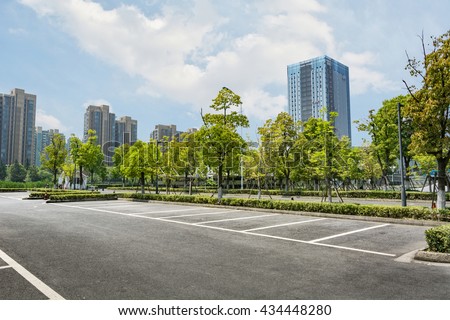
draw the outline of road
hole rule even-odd
[[[20,200],[25,194],[0,194],[0,299],[121,299],[171,299],[386,299],[450,299],[450,266],[415,262],[409,258],[413,251],[425,247],[424,232],[428,227],[376,222],[314,217],[309,216],[174,204],[129,202],[121,200],[111,201],[48,204],[41,200],[25,201]]]

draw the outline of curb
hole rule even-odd
[[[446,263],[450,263],[450,253],[446,253],[434,252],[424,250],[420,250],[415,254],[414,259],[418,260],[431,262]]]

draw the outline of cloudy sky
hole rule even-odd
[[[368,110],[379,108],[383,100],[406,93],[401,80],[413,81],[404,69],[406,62],[405,50],[412,56],[421,56],[419,35],[424,32],[425,36],[440,35],[450,29],[449,19],[450,1],[441,0],[212,0],[1,0],[0,5],[0,58],[2,69],[0,80],[0,92],[7,93],[13,88],[21,88],[38,96],[37,124],[47,129],[58,128],[68,135],[74,133],[81,136],[83,128],[83,115],[87,104],[109,104],[117,116],[128,115],[138,120],[138,138],[146,140],[156,124],[176,124],[180,130],[201,126],[200,109],[207,111],[211,101],[222,87],[226,86],[242,97],[243,111],[250,119],[251,127],[245,134],[254,138],[257,127],[287,108],[287,65],[326,54],[350,67],[352,121],[366,118]],[[353,144],[360,145],[364,136],[352,126]]]

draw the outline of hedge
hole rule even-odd
[[[47,198],[53,195],[69,195],[76,194],[80,195],[80,194],[84,195],[95,194],[100,194],[100,192],[96,191],[83,191],[69,190],[71,191],[63,190],[57,190],[56,188],[56,190],[32,192],[29,194],[28,199],[43,199],[47,194]]]
[[[425,231],[426,240],[428,245],[428,249],[429,251],[445,253],[450,253],[450,225],[446,224],[448,225],[443,225],[429,229]]]
[[[99,200],[117,200],[117,197],[118,198],[116,194],[109,194],[77,193],[73,193],[71,194],[55,195],[51,195],[49,198],[48,202],[61,202],[78,201]]]
[[[25,192],[28,190],[25,188],[0,188],[0,192]]]
[[[379,199],[401,199],[401,193],[397,191],[367,190],[352,190],[348,191],[339,191],[339,195],[344,198],[356,198]],[[319,197],[323,196],[323,191],[305,190],[286,191],[282,190],[261,190],[261,194],[275,196],[294,196]],[[430,201],[437,196],[429,192],[407,191],[407,200],[423,200]],[[258,190],[254,189],[224,189],[224,194],[257,194]],[[111,187],[110,190],[140,190],[140,187]],[[193,188],[194,193],[214,192],[217,189],[206,189],[202,188]],[[188,188],[175,188],[176,191],[188,192]],[[152,187],[147,187],[144,189],[153,191],[156,189]],[[332,196],[337,198],[337,193],[333,191]],[[450,194],[446,195],[447,200],[450,200]],[[164,190],[164,187],[160,187],[160,190]],[[172,187],[171,190],[175,190]]]
[[[450,221],[450,214],[444,210],[437,211],[422,207],[406,207],[394,206],[366,205],[335,203],[318,203],[278,200],[263,200],[235,198],[223,198],[220,203],[222,205],[270,209],[307,212],[318,212],[345,215],[368,216],[382,217],[386,218],[431,220]],[[150,194],[121,194],[120,197],[133,199],[150,200],[193,203],[212,204],[218,204],[217,199],[212,197],[198,196],[174,195]]]

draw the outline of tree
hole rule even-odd
[[[7,176],[7,166],[2,162],[4,161],[0,161],[0,180],[5,180]]]
[[[209,113],[201,116],[204,124],[201,128],[198,133],[204,160],[206,165],[217,168],[218,182],[218,201],[221,201],[223,194],[223,173],[226,168],[227,158],[233,156],[233,153],[242,153],[245,147],[245,142],[237,132],[237,127],[249,127],[249,122],[246,116],[228,109],[239,107],[242,103],[240,97],[229,89],[224,87],[219,92],[210,108],[221,113]]]
[[[263,127],[257,128],[261,138],[262,156],[264,165],[269,167],[275,175],[282,177],[285,181],[285,191],[289,191],[290,182],[290,178],[293,170],[299,167],[300,163],[300,148],[305,142],[304,136],[300,132],[300,124],[294,122],[293,118],[286,112],[280,112],[274,121],[271,119],[267,120]]]
[[[177,161],[177,167],[179,171],[183,173],[185,178],[185,184],[188,183],[189,195],[192,195],[192,188],[195,174],[198,173],[197,170],[199,167],[201,158],[198,151],[199,147],[199,142],[197,136],[197,131],[192,133],[186,133],[181,136],[181,140],[179,144],[179,155]]]
[[[122,179],[122,184],[124,187],[125,183],[125,168],[124,163],[126,156],[129,151],[130,147],[128,144],[123,144],[116,148],[115,147],[113,158],[113,174],[116,175],[120,176]]]
[[[141,192],[145,194],[145,184],[146,178],[150,175],[155,173],[156,165],[156,153],[159,152],[157,143],[153,141],[149,143],[145,143],[139,140],[138,139],[129,149],[125,156],[123,167],[123,171],[126,177],[131,178],[137,178],[140,180],[141,188]]]
[[[332,202],[332,183],[339,175],[341,164],[340,148],[341,149],[349,146],[349,140],[346,138],[342,144],[336,135],[334,128],[332,124],[338,113],[330,112],[330,122],[321,118],[311,118],[306,121],[304,125],[304,129],[303,133],[308,143],[305,147],[305,161],[313,177],[314,177],[325,182],[325,192],[329,202]]]
[[[65,147],[65,142],[61,134],[54,134],[51,139],[50,145],[44,148],[43,154],[41,155],[41,159],[42,167],[47,169],[52,173],[53,177],[53,183],[56,188],[57,182],[57,174],[61,171],[62,167],[65,162],[67,154],[67,151]]]
[[[418,77],[421,81],[422,85],[419,89],[405,81],[404,82],[408,89],[410,98],[405,105],[404,112],[406,116],[412,120],[411,124],[414,131],[411,137],[411,150],[416,154],[426,154],[434,156],[436,158],[438,170],[438,176],[437,209],[444,209],[446,204],[445,189],[447,183],[446,170],[447,165],[450,159],[450,30],[448,32],[438,37],[432,37],[432,51],[427,53],[423,36],[421,37],[423,53],[423,60],[408,57],[407,69],[413,77]]]
[[[24,182],[26,178],[27,172],[27,171],[23,165],[21,164],[16,160],[15,160],[13,164],[9,166],[8,171],[8,177],[10,181],[15,182]]]
[[[393,169],[396,165],[396,162],[399,157],[398,123],[397,108],[397,103],[406,104],[407,97],[401,95],[392,99],[383,101],[382,107],[378,111],[370,110],[368,119],[364,122],[358,124],[358,130],[368,132],[371,138],[372,144],[372,150],[381,169],[385,190],[389,184],[388,174],[393,173]],[[411,122],[402,120],[402,133],[403,159],[405,166],[407,172],[411,158],[411,153],[407,150],[410,143],[411,129]]]
[[[81,140],[79,138],[72,134],[69,140],[70,150],[70,156],[74,165],[73,171],[75,176],[77,171],[77,165],[79,168],[79,180],[80,190],[83,183],[83,176],[82,172],[83,166],[83,160],[81,156],[82,149],[81,149],[83,144]],[[74,178],[73,185],[73,189],[77,188],[76,187],[76,178]]]
[[[94,180],[94,174],[101,171],[104,166],[103,162],[104,160],[104,156],[101,149],[101,146],[97,144],[97,137],[94,130],[88,130],[88,138],[87,142],[82,145],[80,155],[83,164],[85,168],[89,171],[91,178],[91,184]]]
[[[39,171],[37,167],[33,165],[34,166],[30,166],[27,171],[26,181],[31,182],[35,182],[41,180],[41,178],[39,174]]]

